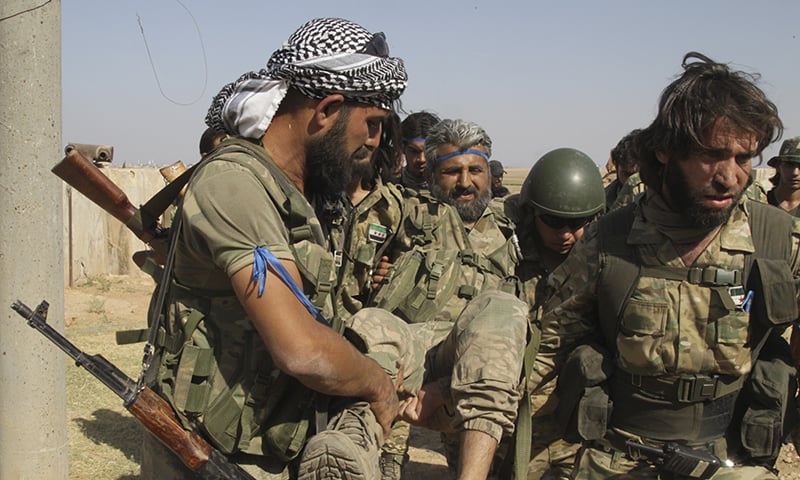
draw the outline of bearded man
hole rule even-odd
[[[402,60],[390,56],[383,33],[372,33],[352,22],[336,18],[318,18],[300,27],[270,58],[265,69],[245,74],[225,87],[213,100],[205,123],[230,136],[194,170],[173,228],[171,257],[166,267],[169,276],[154,298],[151,321],[159,330],[156,361],[150,373],[154,388],[172,405],[186,428],[203,437],[256,478],[283,479],[344,475],[339,464],[347,463],[353,478],[375,478],[377,466],[377,443],[397,415],[400,407],[395,385],[386,371],[343,338],[331,303],[336,271],[323,227],[315,214],[321,199],[342,193],[355,160],[369,157],[379,144],[382,122],[406,87],[407,77]],[[192,474],[165,448],[147,436],[142,471],[144,478],[192,478]],[[317,435],[308,442],[315,429],[308,423],[317,411]],[[324,420],[329,412],[333,420],[327,429]]]
[[[800,230],[787,213],[748,199],[744,193],[751,181],[752,160],[781,135],[782,126],[776,107],[756,85],[756,76],[735,70],[692,51],[683,58],[684,73],[663,90],[656,119],[639,134],[640,174],[648,190],[632,204],[604,216],[589,226],[568,257],[551,275],[547,284],[555,292],[542,319],[541,351],[555,353],[559,399],[575,399],[571,433],[584,442],[571,478],[586,479],[619,477],[652,478],[777,478],[773,468],[794,402],[797,384],[788,346],[779,333],[797,319],[798,246]],[[764,436],[763,419],[772,418],[770,434]]]
[[[436,338],[449,332],[456,321],[479,294],[508,293],[516,295],[521,291],[514,271],[519,259],[514,223],[505,214],[501,200],[492,200],[489,160],[492,152],[492,140],[483,128],[474,122],[446,119],[431,127],[424,142],[424,157],[427,163],[429,192],[407,189],[402,222],[391,249],[375,269],[375,285],[378,289],[372,304],[388,309],[414,326],[422,326]],[[463,457],[458,450],[464,448],[461,433],[446,426],[452,420],[442,415],[438,425],[425,425],[443,432],[448,462],[454,473]],[[439,402],[448,398],[447,383],[438,382],[426,385],[428,398]],[[398,453],[405,448],[406,431],[397,431],[390,439]],[[491,320],[494,330],[507,321],[516,326],[525,321],[524,313],[521,318]],[[484,363],[502,360],[483,358]]]

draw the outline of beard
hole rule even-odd
[[[305,188],[307,194],[327,196],[337,195],[343,192],[352,178],[354,165],[357,160],[370,156],[370,150],[363,146],[352,153],[348,152],[346,142],[346,130],[350,111],[344,109],[327,134],[319,138],[308,140],[307,149]]]
[[[374,180],[375,174],[375,170],[374,163],[370,157],[369,152],[366,148],[363,147],[357,151],[352,155],[353,161],[351,180],[359,179],[362,185],[366,183],[369,183]],[[361,151],[362,149],[366,151],[366,155]]]
[[[685,174],[680,168],[670,163],[664,168],[665,185],[674,208],[689,219],[691,226],[704,229],[710,229],[726,223],[734,207],[738,204],[745,192],[746,187],[737,192],[735,188],[728,188],[716,182],[712,182],[711,186],[700,190],[692,190]],[[730,206],[723,209],[712,208],[704,206],[701,202],[702,198],[707,195],[721,195],[724,194],[733,194],[733,201]],[[747,187],[753,181],[750,177]]]
[[[429,189],[434,197],[443,202],[454,206],[459,215],[464,222],[475,222],[480,218],[491,201],[491,191],[488,187],[480,193],[476,187],[472,186],[466,188],[455,186],[451,191],[446,191],[435,183],[431,183]],[[475,198],[471,201],[467,202],[461,202],[456,199],[462,194],[475,194]]]

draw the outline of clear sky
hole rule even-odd
[[[545,152],[565,145],[583,150],[599,164],[604,164],[612,147],[627,132],[651,122],[661,90],[680,72],[683,54],[694,49],[736,68],[762,74],[761,86],[778,106],[786,128],[784,138],[800,135],[800,0],[755,1],[749,0],[596,1],[410,0],[367,2],[360,0],[235,0],[227,1],[195,0],[70,0],[62,2],[63,142],[106,144],[115,146],[114,165],[167,165],[179,159],[190,165],[198,159],[198,139],[205,128],[204,117],[211,99],[221,87],[245,72],[262,68],[273,51],[299,26],[313,17],[334,16],[352,19],[373,32],[384,31],[393,56],[404,58],[410,81],[402,102],[407,113],[427,109],[444,118],[462,118],[480,123],[494,140],[493,157],[510,167],[529,167]],[[154,68],[150,64],[139,21],[144,29]],[[766,149],[765,159],[777,152],[779,144]]]

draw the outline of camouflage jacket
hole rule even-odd
[[[521,207],[519,193],[505,199],[505,207],[507,215],[516,223],[522,257],[517,268],[517,275],[521,283],[522,288],[521,298],[527,303],[529,310],[529,319],[533,321],[541,318],[544,306],[547,299],[551,294],[546,280],[550,273],[545,265],[541,252],[542,247],[535,226],[533,214]],[[547,415],[553,412],[557,399],[552,397],[552,393],[555,388],[555,376],[550,353],[544,352],[538,352],[528,381],[533,386],[530,397],[532,414],[537,417]]]
[[[631,175],[625,183],[619,186],[613,201],[610,205],[607,205],[607,211],[611,211],[632,203],[643,193],[646,187],[641,178],[638,172]],[[607,203],[608,201],[608,194],[607,196]]]
[[[732,314],[724,304],[727,299],[709,292],[708,286],[656,277],[640,276],[636,288],[629,295],[618,325],[612,328],[617,332],[615,338],[605,342],[611,350],[617,352],[614,359],[617,368],[633,374],[649,376],[695,373],[742,376],[749,372],[751,365],[748,338],[748,313],[739,309]],[[542,350],[564,355],[579,342],[587,338],[603,339],[603,327],[600,323],[598,305],[604,299],[598,298],[598,282],[603,268],[604,254],[598,242],[598,225],[601,220],[590,224],[566,261],[551,274],[548,283],[555,293],[549,301],[542,322]],[[696,260],[693,268],[717,267],[732,270],[742,270],[746,253],[754,251],[748,219],[750,201],[745,197],[734,209],[728,221]],[[641,207],[645,202],[663,202],[658,195],[649,191],[636,202],[633,224],[625,242],[635,250],[642,265],[684,267],[682,260],[675,250],[672,241],[659,231],[658,226],[643,217]],[[800,239],[800,224],[795,220],[791,233],[792,259],[789,266],[793,275],[797,278],[800,265],[798,258],[798,243]],[[561,368],[558,360],[553,368]]]
[[[376,263],[393,244],[404,213],[404,203],[402,187],[392,184],[384,184],[378,179],[376,187],[358,204],[349,208],[339,223],[332,231],[332,246],[338,267],[339,289],[336,295],[337,313],[345,319],[365,306],[371,293],[372,270]]]
[[[514,224],[505,215],[502,200],[493,200],[470,230],[465,228],[456,210],[426,194],[407,191],[405,214],[389,255],[393,265],[371,304],[388,309],[407,321],[414,323],[432,320],[453,321],[461,312],[468,301],[482,291],[497,289],[519,293],[519,286],[515,271],[518,259]]]

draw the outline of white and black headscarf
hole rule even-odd
[[[206,125],[221,131],[248,138],[260,138],[265,132],[289,88],[294,88],[310,98],[320,99],[332,94],[342,94],[345,98],[389,109],[407,87],[407,76],[402,60],[388,56],[388,48],[382,33],[373,34],[356,23],[338,18],[318,18],[310,21],[293,33],[280,49],[272,54],[264,70],[246,73],[237,80],[223,87],[213,100],[206,117]]]

